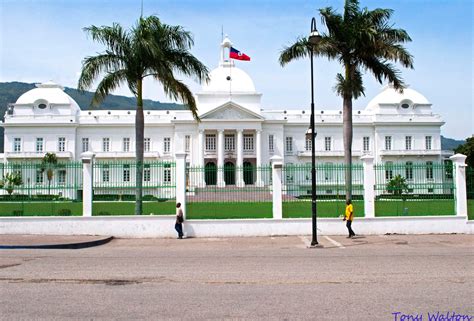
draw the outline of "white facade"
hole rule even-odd
[[[195,121],[189,111],[145,111],[145,159],[174,160],[175,153],[186,153],[188,164],[205,166],[213,163],[218,166],[229,164],[236,166],[269,164],[272,156],[281,156],[284,163],[309,163],[311,159],[311,147],[305,142],[310,118],[310,110],[261,110],[261,94],[257,92],[251,78],[231,61],[224,59],[224,54],[231,44],[227,37],[221,45],[221,60],[218,67],[210,73],[210,82],[204,85],[196,97],[201,122]],[[135,135],[134,131],[135,111],[82,111],[74,100],[65,93],[60,85],[48,82],[40,85],[22,95],[8,110],[2,125],[5,129],[5,151],[2,162],[41,159],[46,152],[53,152],[62,160],[79,160],[83,152],[92,151],[97,159],[133,159],[135,155]],[[385,87],[368,105],[364,110],[354,111],[353,118],[354,132],[352,149],[355,163],[365,154],[371,154],[377,162],[439,162],[447,155],[441,151],[440,128],[444,123],[440,116],[432,112],[431,103],[421,94],[409,87],[400,94],[390,87]],[[316,112],[316,149],[317,163],[343,163],[342,111],[322,110]],[[219,175],[217,185],[225,186],[223,175]],[[242,177],[237,177],[235,184],[243,184]],[[260,184],[257,176],[255,184]]]

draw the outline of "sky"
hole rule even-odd
[[[284,47],[293,43],[298,36],[305,36],[309,33],[311,18],[316,16],[318,29],[324,31],[318,12],[319,8],[331,6],[341,13],[344,0],[295,0],[291,1],[249,0],[232,1],[202,0],[197,1],[185,0],[143,0],[143,15],[158,15],[164,23],[182,26],[193,34],[195,43],[191,52],[211,70],[217,67],[222,30],[228,35],[235,47],[251,57],[251,62],[236,62],[237,66],[247,72],[252,78],[258,92],[262,93],[262,108],[267,109],[310,109],[310,65],[308,59],[293,62],[283,68],[278,63],[279,54]],[[103,47],[93,42],[81,28],[92,25],[110,25],[117,22],[128,28],[133,25],[140,14],[142,0],[0,0],[0,82],[14,81],[39,82],[51,80],[64,86],[76,88],[83,58],[102,51]],[[473,89],[473,18],[474,6],[472,0],[361,0],[361,7],[395,9],[391,22],[395,27],[406,29],[413,41],[405,45],[414,57],[414,70],[409,70],[398,66],[406,83],[412,88],[422,93],[433,105],[434,113],[441,114],[446,123],[442,128],[442,135],[452,138],[463,139],[474,134]],[[315,103],[318,110],[341,110],[342,100],[334,91],[335,75],[342,70],[338,62],[319,57],[315,61]],[[365,96],[354,101],[354,109],[363,109],[367,104],[384,87],[367,73],[364,77]],[[144,97],[165,102],[171,101],[162,91],[159,84],[150,80],[144,84]],[[199,91],[201,85],[190,79],[183,79],[195,93]],[[115,94],[132,96],[125,86],[117,90]]]

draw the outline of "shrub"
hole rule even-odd
[[[12,214],[14,215],[12,216],[23,216],[23,210],[13,210]]]

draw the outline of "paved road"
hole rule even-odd
[[[306,237],[245,238],[231,239],[118,239],[99,247],[77,250],[0,250],[0,320],[129,320],[136,319],[159,320],[241,319],[280,320],[395,320],[394,312],[423,315],[423,320],[428,320],[428,313],[449,311],[474,316],[474,236],[458,235],[402,236],[400,235],[363,237],[352,240],[341,237],[320,238],[323,248],[307,249],[305,245],[310,240]]]

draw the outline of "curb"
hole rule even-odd
[[[105,238],[92,241],[73,243],[58,244],[30,245],[0,245],[0,249],[80,249],[98,246],[105,244],[111,241],[114,237],[110,236]]]

